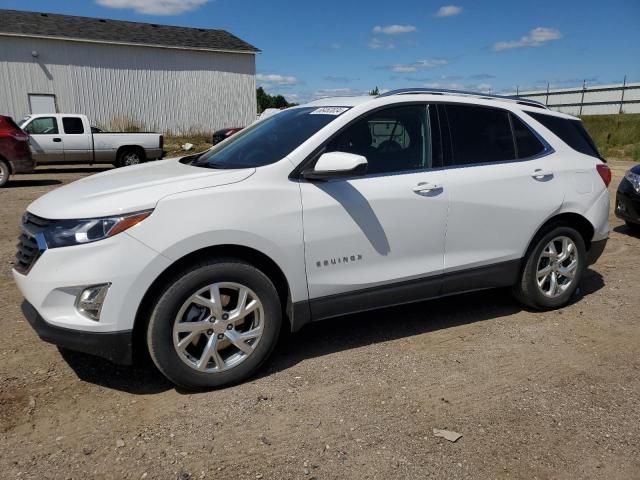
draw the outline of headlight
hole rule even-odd
[[[635,173],[630,170],[626,173],[625,177],[632,185],[636,192],[640,193],[640,175]]]
[[[105,217],[93,219],[69,220],[62,220],[55,223],[43,231],[48,248],[56,248],[88,243],[104,239],[113,236],[126,230],[141,222],[151,214],[153,210],[148,210],[141,212],[111,217]]]

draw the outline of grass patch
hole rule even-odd
[[[212,134],[197,133],[195,134],[180,136],[175,136],[165,135],[164,150],[166,153],[164,158],[171,158],[189,155],[207,150],[212,146]],[[190,143],[194,145],[189,151],[185,151],[181,146],[187,143]]]
[[[616,115],[591,115],[582,117],[585,127],[594,140],[601,154],[606,158],[611,157],[640,162],[640,114],[620,114]]]

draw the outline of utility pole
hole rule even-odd
[[[584,100],[585,93],[586,87],[586,80],[583,80],[582,92],[580,106],[579,114],[580,116],[582,115]]]
[[[621,99],[620,101],[619,114],[623,113],[623,109],[624,97],[626,85],[626,80],[627,76],[625,75],[624,77],[622,89]]]
[[[545,105],[549,106],[548,105],[549,101],[549,92],[550,84],[551,83],[547,82],[546,96]]]

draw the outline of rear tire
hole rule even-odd
[[[159,370],[171,381],[181,387],[192,390],[219,388],[239,383],[255,373],[271,354],[278,340],[282,319],[282,311],[278,294],[273,284],[265,274],[251,265],[239,260],[225,258],[215,259],[194,265],[180,272],[161,294],[153,309],[147,331],[147,343],[150,355]]]
[[[7,183],[11,174],[9,166],[4,160],[0,160],[0,188],[4,187]]]
[[[514,295],[522,304],[537,310],[549,310],[566,306],[579,284],[583,273],[587,265],[587,257],[585,243],[580,233],[571,227],[563,226],[554,226],[537,235],[534,239],[526,257],[524,266],[519,281],[513,288]]]
[[[144,156],[139,149],[131,148],[124,148],[118,155],[116,162],[116,167],[122,167],[129,166],[138,165],[144,162],[145,160]]]

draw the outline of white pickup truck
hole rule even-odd
[[[163,154],[163,135],[156,133],[117,133],[103,132],[99,129],[91,126],[86,116],[79,114],[33,114],[21,119],[19,126],[31,136],[29,140],[33,158],[38,164],[69,163],[108,163],[117,166],[133,165],[161,158]]]

